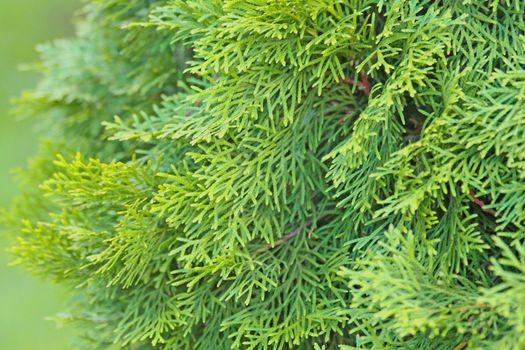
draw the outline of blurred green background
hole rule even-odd
[[[37,58],[35,48],[37,44],[61,37],[71,36],[73,31],[72,16],[75,10],[80,7],[79,0],[0,0],[0,207],[5,207],[16,192],[16,188],[11,170],[16,167],[25,166],[29,157],[36,153],[37,137],[33,131],[33,120],[16,121],[14,116],[9,114],[9,100],[17,95],[24,89],[32,88],[38,78],[34,72],[22,72],[18,70],[19,64],[36,62]],[[8,267],[9,257],[6,251],[10,240],[1,234],[0,244],[0,350],[66,350],[71,349],[68,330],[58,330],[54,323],[45,319],[61,310],[65,299],[64,291],[53,285],[37,280],[18,268]]]

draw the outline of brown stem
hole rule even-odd
[[[370,96],[371,89],[368,80],[366,73],[363,70],[360,74],[361,81],[361,85],[363,89],[367,96]]]
[[[493,209],[484,207],[486,206],[485,202],[477,197],[476,198],[476,193],[472,190],[470,190],[470,194],[473,199],[473,202],[477,205],[486,213],[492,216],[497,216],[497,212]]]
[[[347,84],[352,85],[356,84],[359,87],[361,87],[361,83],[362,82],[358,81],[357,82],[352,79],[348,78],[343,78],[341,76],[340,81]]]
[[[305,226],[308,227],[312,225],[314,223],[313,219],[308,219],[305,224],[299,227],[287,234],[283,236],[272,244],[268,244],[258,250],[257,252],[260,252],[272,249],[278,246],[283,244],[289,240],[296,236],[303,230]],[[315,223],[325,218],[328,215],[321,215],[319,217]]]
[[[366,73],[362,72],[360,74],[360,78],[359,82],[349,78],[343,77],[340,78],[340,82],[347,83],[345,84],[355,85],[363,90],[367,96],[369,96],[371,91],[371,90]]]

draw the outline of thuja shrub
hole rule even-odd
[[[23,193],[6,213],[5,227],[19,239],[12,249],[16,262],[36,274],[71,287],[71,305],[56,318],[79,327],[79,345],[89,349],[388,349],[524,349],[525,337],[525,2],[518,0],[101,0],[88,2],[79,17],[76,37],[41,46],[43,80],[18,100],[19,113],[37,118],[46,136],[39,154],[20,175]]]

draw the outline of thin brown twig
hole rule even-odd
[[[354,85],[355,84],[359,87],[361,87],[361,83],[362,82],[358,81],[357,82],[352,79],[344,77],[340,77],[340,82],[345,83],[350,85]]]
[[[340,82],[347,83],[345,84],[355,85],[363,90],[367,96],[369,96],[371,91],[370,83],[368,82],[368,78],[365,72],[361,72],[360,74],[360,78],[359,82],[349,78],[343,77],[340,78]]]
[[[366,74],[363,70],[360,74],[361,82],[362,87],[367,96],[370,96],[371,90],[370,84],[369,84],[367,75]]]
[[[484,212],[492,216],[498,216],[496,210],[495,210],[491,208],[485,208],[486,204],[484,201],[477,197],[475,192],[473,191],[475,190],[470,190],[470,194],[473,199],[473,202],[481,208],[483,212]]]
[[[283,244],[299,234],[305,227],[309,227],[310,226],[314,223],[313,219],[311,218],[307,220],[305,224],[298,227],[294,230],[278,239],[274,243],[268,244],[258,250],[257,252],[260,252],[272,249],[278,246]],[[323,219],[328,215],[321,215],[315,222],[316,223],[321,220]]]

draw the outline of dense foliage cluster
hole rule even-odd
[[[82,333],[80,345],[90,349],[274,349],[328,350],[333,349],[524,349],[525,345],[525,6],[524,0],[99,0],[84,6],[76,38],[41,46],[43,79],[35,90],[24,94],[17,104],[20,114],[38,117],[48,139],[21,178],[23,192],[6,215],[6,227],[20,238],[13,250],[17,262],[35,273],[72,287],[71,308],[58,315],[62,321],[77,324]]]

